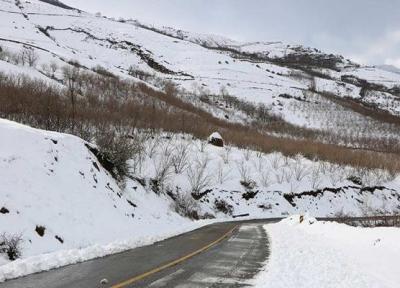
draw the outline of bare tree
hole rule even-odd
[[[230,175],[231,171],[231,169],[227,169],[224,164],[223,162],[219,162],[218,164],[216,176],[217,176],[217,180],[220,185],[221,185],[230,179],[231,179]]]
[[[230,156],[232,148],[233,147],[227,146],[226,145],[220,154],[221,157],[224,163],[224,164],[228,164],[230,159]]]
[[[191,190],[193,194],[199,194],[201,191],[212,183],[212,175],[207,171],[209,160],[208,155],[203,155],[205,156],[201,156],[195,160],[193,165],[189,165],[187,172],[188,178],[190,184]]]
[[[58,67],[58,66],[56,62],[52,61],[49,66],[50,70],[52,74],[51,76],[54,78],[55,76],[56,71],[57,73]]]
[[[304,179],[309,173],[309,172],[306,166],[303,165],[302,160],[302,156],[300,155],[296,155],[295,161],[292,166],[291,169],[292,169],[294,178],[298,181],[300,181]]]
[[[273,182],[272,180],[270,171],[267,169],[263,169],[265,170],[260,171],[260,180],[261,184],[264,188],[268,188]]]
[[[158,159],[154,159],[155,175],[155,180],[157,181],[157,185],[163,190],[165,186],[166,180],[171,176],[172,172],[172,147],[168,145],[164,145],[159,153]]]
[[[186,169],[188,165],[189,149],[189,144],[184,143],[180,142],[174,149],[174,151],[171,161],[172,159],[172,164],[174,168],[174,170],[176,174],[180,174]]]
[[[20,58],[22,62],[22,65],[28,64],[30,67],[34,67],[36,64],[39,58],[37,54],[33,48],[29,47],[23,47],[23,48],[20,53]]]
[[[273,153],[271,156],[270,161],[272,168],[274,168],[276,170],[280,168],[281,166],[282,159],[282,155],[279,153]]]
[[[238,171],[240,175],[241,181],[241,182],[245,183],[249,183],[253,181],[252,180],[250,176],[250,168],[249,166],[244,159],[241,160],[236,162]]]
[[[321,165],[320,165],[313,167],[310,174],[309,174],[311,185],[313,189],[319,189],[322,183],[321,172]]]
[[[252,151],[249,149],[244,149],[243,152],[244,159],[247,161],[249,161],[250,157],[251,157]]]
[[[21,255],[21,247],[23,240],[22,241],[22,236],[19,234],[12,235],[8,235],[4,233],[0,235],[0,254],[6,254],[8,258],[12,261],[18,259]]]
[[[70,99],[71,109],[71,117],[72,125],[71,129],[73,133],[75,128],[76,122],[76,106],[78,91],[79,84],[78,83],[78,79],[80,76],[80,70],[78,66],[75,66],[71,68],[70,66],[64,66],[63,69],[63,75],[64,81],[67,87],[69,99]]]

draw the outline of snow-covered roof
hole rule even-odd
[[[209,137],[209,139],[221,139],[222,140],[223,139],[222,136],[217,132],[212,133]]]

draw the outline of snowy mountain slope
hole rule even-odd
[[[68,252],[59,255],[49,262],[55,265],[65,265],[69,263],[118,251],[146,243],[196,227],[201,224],[194,224],[189,220],[178,215],[170,208],[172,201],[168,196],[156,194],[143,188],[140,184],[132,180],[128,181],[123,191],[88,149],[84,141],[74,136],[38,130],[13,122],[0,119],[0,178],[2,182],[0,189],[0,234],[13,235],[21,235],[23,240],[21,253],[24,259],[40,254],[79,248],[88,248],[87,253],[71,252],[71,258],[67,258]],[[40,258],[32,262],[38,267],[31,269],[47,269],[46,263],[41,263]],[[7,277],[7,266],[0,268],[0,281]],[[0,260],[1,265],[7,263],[1,253]],[[106,249],[101,247],[115,242]],[[97,245],[97,249],[91,249],[92,245]],[[53,258],[48,255],[46,262]]]
[[[391,213],[400,212],[399,180],[384,171],[371,170],[358,180],[348,180],[360,173],[356,169],[320,162],[313,162],[302,157],[292,158],[285,157],[278,153],[267,154],[231,147],[219,148],[184,135],[162,136],[147,140],[144,158],[132,159],[131,168],[136,180],[129,180],[122,190],[88,149],[84,141],[74,136],[39,130],[5,120],[0,120],[0,176],[2,180],[0,191],[2,212],[0,216],[1,231],[11,235],[20,233],[24,240],[21,254],[24,258],[44,253],[105,244],[119,240],[141,241],[147,237],[156,237],[193,226],[189,220],[180,216],[171,208],[177,199],[193,193],[199,215],[213,215],[221,219],[237,214],[248,214],[252,218],[274,217],[307,211],[318,216],[331,216],[339,213],[362,215],[370,210]],[[153,182],[166,162],[177,157],[185,157],[180,160],[181,169],[168,166],[164,181]],[[44,235],[40,236],[39,227],[44,227]],[[166,193],[157,193],[160,186]]]
[[[316,216],[333,216],[340,213],[360,216],[371,211],[382,211],[382,213],[396,213],[400,211],[399,178],[380,170],[362,171],[355,168],[342,166],[316,161],[310,161],[299,155],[293,158],[286,157],[279,153],[266,154],[254,151],[232,147],[221,148],[180,135],[165,137],[158,137],[148,140],[145,145],[149,151],[156,149],[153,157],[147,156],[137,164],[136,176],[152,179],[156,178],[157,163],[165,163],[165,159],[177,157],[183,155],[188,171],[176,173],[172,169],[164,183],[165,189],[172,195],[194,191],[197,183],[192,179],[200,179],[205,185],[194,196],[200,206],[202,213],[208,213],[215,216],[246,214],[253,218],[273,217],[308,212]],[[364,175],[359,179],[355,179],[354,175]],[[217,209],[223,206],[228,209]]]
[[[288,106],[296,100],[279,98],[278,95],[287,94],[296,98],[303,97],[303,91],[309,89],[313,84],[309,81],[311,71],[316,75],[317,83],[323,82],[315,87],[317,91],[331,93],[343,98],[350,97],[396,115],[400,115],[397,92],[391,90],[400,80],[400,75],[375,68],[361,67],[339,56],[325,54],[318,50],[295,45],[288,45],[280,42],[266,43],[238,43],[222,37],[196,34],[177,30],[171,28],[159,29],[147,26],[135,21],[120,21],[99,17],[76,10],[65,9],[36,0],[30,1],[17,1],[1,0],[1,19],[0,42],[3,47],[16,51],[21,50],[21,44],[32,45],[40,52],[37,70],[42,70],[41,65],[55,60],[61,66],[72,60],[78,60],[84,67],[93,68],[100,64],[109,71],[123,77],[129,77],[128,72],[130,67],[152,73],[160,77],[173,80],[186,90],[193,91],[199,87],[213,94],[218,94],[223,87],[232,95],[246,101],[266,104],[273,113],[282,115],[285,120],[295,125],[307,125],[306,120],[298,122],[291,119]],[[379,92],[361,93],[363,83],[360,79],[379,86],[370,89],[380,89]],[[306,71],[303,77],[298,77],[302,70]]]
[[[278,153],[269,154],[227,146],[223,148],[211,146],[189,135],[162,133],[145,137],[144,152],[129,161],[131,175],[123,189],[101,165],[82,139],[69,135],[36,130],[10,121],[0,120],[0,178],[4,180],[0,189],[0,232],[22,235],[22,261],[11,262],[0,257],[0,280],[25,274],[113,253],[196,227],[203,222],[194,223],[179,215],[194,211],[180,211],[183,204],[192,207],[198,216],[225,219],[237,214],[248,214],[252,218],[274,217],[307,211],[317,216],[333,216],[337,214],[360,215],[371,213],[400,213],[399,176],[387,171],[342,166],[305,158],[301,154],[291,158]],[[400,131],[396,121],[385,121],[347,106],[360,103],[387,115],[400,115],[398,87],[400,75],[376,68],[361,67],[339,56],[326,54],[315,49],[275,42],[267,43],[239,43],[219,36],[203,35],[166,28],[160,29],[144,25],[136,21],[117,21],[72,9],[55,0],[38,1],[0,0],[0,71],[8,75],[25,75],[43,80],[57,87],[65,87],[63,67],[79,67],[92,73],[112,73],[122,78],[146,83],[156,89],[162,88],[163,80],[170,80],[186,90],[178,96],[222,119],[249,124],[255,119],[244,110],[227,104],[224,96],[232,95],[244,103],[264,104],[269,113],[278,115],[297,128],[302,127],[330,133],[332,138],[340,136],[339,143],[345,138],[357,149],[364,138],[385,139],[391,145],[400,139]],[[139,77],[140,73],[148,73],[149,77]],[[43,258],[42,253],[51,253]],[[161,180],[160,172],[165,172]]]

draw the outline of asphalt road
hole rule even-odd
[[[141,247],[124,252],[42,273],[35,274],[0,284],[0,288],[97,288],[110,287],[114,288],[131,287],[182,287],[247,287],[246,281],[255,276],[268,258],[269,252],[267,235],[261,226],[269,220],[259,221],[233,222],[213,224],[194,231],[161,241],[149,246]],[[102,279],[107,279],[106,283],[101,284]]]

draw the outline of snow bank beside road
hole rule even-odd
[[[208,220],[202,220],[197,222],[187,223],[177,227],[171,227],[171,231],[158,234],[138,236],[129,240],[117,241],[104,245],[100,245],[98,244],[81,249],[62,250],[51,253],[34,256],[10,262],[4,259],[4,263],[1,262],[1,254],[0,257],[0,283],[6,280],[17,278],[31,274],[49,270],[72,264],[74,264],[109,255],[122,252],[131,249],[146,245],[150,245],[157,241],[160,241],[201,227],[216,221]]]
[[[266,225],[265,228],[270,237],[271,255],[265,269],[253,283],[258,287],[290,288],[294,287],[321,288],[339,287],[364,288],[368,287],[385,288],[392,288],[399,287],[400,279],[398,264],[400,257],[400,228],[363,228],[353,227],[341,224],[326,222],[319,222],[312,218],[306,217],[300,225],[299,216],[292,216],[276,224]]]

